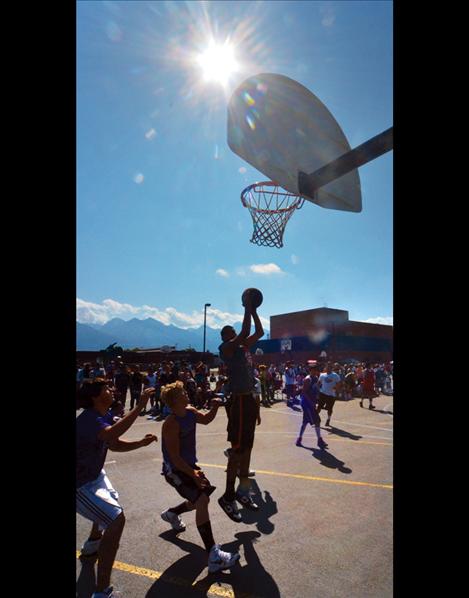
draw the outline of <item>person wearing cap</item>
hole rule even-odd
[[[318,382],[319,366],[315,363],[309,364],[309,374],[304,379],[301,394],[301,405],[303,412],[303,420],[298,437],[296,441],[296,446],[302,446],[302,437],[308,423],[315,429],[319,448],[324,450],[328,446],[321,436],[320,427],[321,420],[317,408],[318,399],[319,395]]]

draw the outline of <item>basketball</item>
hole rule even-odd
[[[263,296],[260,290],[253,288],[248,288],[243,292],[242,297],[242,301],[243,307],[245,304],[245,299],[248,295],[251,300],[251,305],[256,308],[262,304],[263,300]]]

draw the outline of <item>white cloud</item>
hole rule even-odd
[[[139,173],[135,175],[133,180],[136,184],[140,184],[142,183],[144,179],[144,175],[141,173]]]
[[[93,303],[77,298],[77,321],[84,324],[104,324],[113,318],[118,317],[124,320],[128,320],[132,318],[145,319],[150,317],[166,325],[173,325],[184,329],[197,328],[203,325],[204,315],[204,310],[194,310],[190,313],[179,312],[175,307],[162,308],[145,305],[139,307],[109,299],[104,300],[100,303]],[[244,314],[224,312],[210,306],[207,310],[207,325],[213,328],[220,329],[226,325],[242,324]],[[262,324],[268,329],[270,325],[269,319],[260,316]]]
[[[334,24],[336,16],[333,10],[329,5],[328,7],[324,7],[320,9],[320,13],[322,14],[321,24],[326,28],[330,27]]]
[[[249,267],[251,271],[257,274],[265,275],[280,274],[285,274],[280,267],[273,263],[266,264],[254,264]]]
[[[225,278],[229,277],[229,273],[225,270],[221,268],[216,270],[216,274],[217,274],[222,277],[226,277]]]
[[[370,318],[366,320],[361,320],[366,323],[371,323],[389,325],[393,326],[393,316],[386,316],[384,317],[380,317]]]
[[[291,255],[291,260],[292,264],[297,265],[299,262],[299,257],[294,254]]]
[[[151,128],[150,130],[145,133],[145,137],[149,140],[155,139],[153,138],[156,137],[156,132],[154,128]]]

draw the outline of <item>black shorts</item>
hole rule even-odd
[[[182,497],[192,503],[196,502],[202,494],[206,494],[208,496],[217,488],[211,485],[204,489],[200,489],[195,482],[192,477],[181,471],[174,471],[169,474],[163,474],[167,483],[173,487]]]
[[[319,426],[321,422],[321,419],[315,405],[313,406],[308,405],[306,406],[302,404],[303,414],[303,424],[308,424],[312,425]]]
[[[227,439],[232,443],[232,449],[240,452],[252,448],[254,441],[254,437],[258,414],[258,409],[256,401],[253,394],[232,394],[230,400],[231,404],[229,412],[227,431],[228,435]]]
[[[333,397],[322,393],[319,394],[318,407],[318,412],[322,409],[326,409],[327,411],[332,413],[333,407],[337,397]]]

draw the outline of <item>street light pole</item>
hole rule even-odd
[[[212,305],[210,303],[206,303],[204,306],[204,328],[203,347],[203,353],[205,353],[206,343],[206,308]]]

